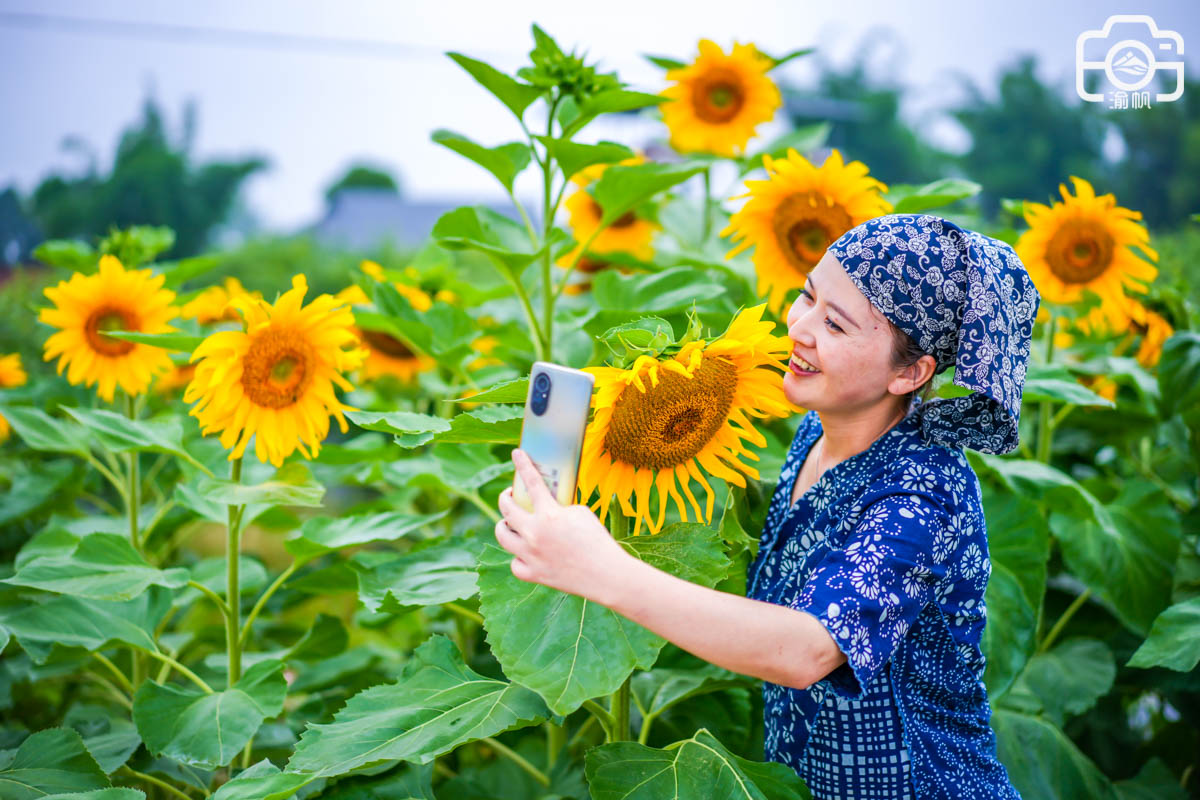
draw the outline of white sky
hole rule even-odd
[[[578,44],[636,88],[655,92],[662,87],[661,71],[641,59],[643,52],[690,59],[698,39],[752,41],[768,53],[815,45],[832,62],[842,64],[870,36],[877,36],[879,64],[915,91],[908,112],[934,136],[953,145],[953,129],[933,123],[928,111],[958,97],[958,73],[990,88],[997,71],[1024,51],[1039,55],[1042,76],[1069,91],[1073,78],[1075,37],[1115,13],[1150,13],[1162,27],[1182,33],[1191,76],[1200,68],[1200,4],[1194,0],[1147,2],[1011,0],[1004,2],[842,0],[836,3],[743,1],[714,3],[607,0],[602,4],[536,0],[425,2],[280,0],[171,0],[0,0],[0,188],[14,182],[26,192],[51,170],[81,171],[82,156],[61,150],[64,138],[78,135],[107,165],[121,130],[136,119],[148,91],[159,101],[173,130],[178,131],[185,100],[196,99],[200,116],[194,153],[201,159],[259,154],[270,158],[271,168],[246,183],[246,202],[266,226],[287,230],[309,223],[323,212],[322,190],[354,160],[375,162],[399,174],[410,197],[428,199],[499,199],[501,191],[481,169],[429,141],[430,131],[445,126],[492,145],[521,135],[509,113],[442,53],[454,49],[508,70],[522,64],[531,45],[529,23],[535,20],[567,48]],[[92,27],[83,30],[44,17],[120,21],[328,38],[378,44],[301,46],[263,40],[187,36]],[[635,146],[659,129],[648,123],[595,129],[591,136],[623,139]],[[803,60],[782,68],[777,76],[803,85],[814,74],[813,62]],[[884,44],[879,31],[890,30],[900,44]]]

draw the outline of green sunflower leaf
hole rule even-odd
[[[694,304],[722,297],[727,291],[723,285],[713,281],[694,268],[685,266],[671,268],[652,274],[623,275],[614,270],[606,270],[596,275],[593,281],[592,296],[599,309],[617,311],[635,309],[642,314],[678,311],[689,308]]]
[[[89,436],[87,430],[74,422],[52,417],[39,409],[22,406],[0,405],[0,412],[28,447],[38,451],[71,453],[86,458],[90,455],[89,444]]]
[[[89,752],[79,734],[71,728],[53,728],[32,733],[18,748],[10,764],[0,772],[0,782],[5,800],[44,800],[47,795],[104,789],[110,786],[109,780]]]
[[[158,651],[153,632],[170,606],[170,592],[156,587],[152,588],[130,601],[118,602],[87,600],[65,595],[55,596],[42,603],[4,610],[0,615],[0,621],[20,642],[27,651],[32,649],[26,644],[49,646],[53,644],[97,650],[112,642],[119,642],[149,651]]]
[[[650,669],[666,641],[608,608],[578,596],[517,579],[510,570],[512,555],[491,544],[485,546],[479,560],[480,610],[491,649],[508,677],[540,693],[555,714],[570,714],[586,700],[616,691],[634,668]],[[654,535],[631,537],[620,542],[632,554],[661,569],[710,588],[722,577],[728,564],[717,532],[707,526],[679,522]],[[519,616],[511,612],[517,606],[523,610]]]
[[[1179,412],[1200,417],[1196,409],[1200,408],[1200,332],[1183,331],[1173,335],[1164,343],[1158,366],[1158,378],[1162,401],[1162,412],[1164,417],[1169,417]],[[1198,427],[1199,420],[1188,422],[1193,427]]]
[[[462,444],[485,443],[508,444],[515,445],[519,442],[524,412],[523,406],[500,405],[474,409],[455,415],[450,421],[450,427],[448,431],[436,433],[433,438],[440,443],[458,443]]]
[[[482,253],[501,265],[515,279],[523,269],[540,256],[546,247],[555,248],[565,240],[565,234],[557,228],[553,229],[550,241],[536,250],[532,244],[528,232],[521,224],[485,206],[461,207],[443,215],[435,224],[431,235],[438,244],[449,249],[467,249]]]
[[[516,176],[527,167],[531,159],[530,149],[526,144],[515,142],[492,147],[481,145],[458,133],[444,129],[438,129],[433,132],[431,139],[435,142],[478,164],[493,175],[507,191],[511,193]]]
[[[1129,660],[1128,666],[1143,668],[1159,666],[1182,672],[1192,671],[1200,661],[1200,595],[1169,607],[1154,620],[1148,637]]]
[[[207,475],[212,474],[208,468],[192,456],[183,446],[183,421],[176,413],[145,420],[134,420],[124,415],[102,409],[86,409],[63,406],[64,411],[90,430],[101,443],[115,452],[155,452],[178,456]]]
[[[886,198],[893,204],[895,213],[920,213],[936,208],[944,207],[960,200],[975,196],[981,191],[982,185],[969,180],[958,178],[947,178],[937,180],[921,186],[915,186],[903,184],[893,185]]]
[[[675,59],[667,57],[644,54],[643,57],[652,64],[666,70],[682,69],[687,66],[685,62]]]
[[[184,764],[211,769],[229,764],[257,732],[264,719],[277,715],[282,709],[287,687],[283,674],[283,662],[270,660],[253,665],[231,689],[207,694],[198,689],[184,688],[145,681],[134,696],[133,719],[150,753],[171,757]]]
[[[1038,696],[1047,718],[1061,726],[1068,717],[1080,714],[1093,707],[1098,700],[1111,690],[1116,674],[1116,666],[1112,652],[1102,641],[1086,638],[1072,638],[1061,642],[1048,651],[1035,654],[1029,661],[1013,690],[1017,695],[1027,690]]]
[[[178,332],[158,333],[147,333],[131,331],[112,330],[114,331],[105,331],[104,335],[113,338],[153,346],[172,351],[192,352],[203,342],[205,337],[190,335]]]
[[[792,768],[779,763],[750,761],[732,753],[705,728],[701,728],[690,738],[659,749],[631,742],[615,742],[590,749],[586,754],[585,771],[593,800],[658,800],[663,797],[678,800],[796,800],[811,798],[810,792]]]
[[[527,400],[529,378],[522,377],[498,383],[485,389],[474,395],[454,397],[452,402],[497,403],[523,403]]]
[[[38,800],[145,800],[145,793],[137,789],[125,787],[113,787],[111,788],[99,789],[83,792],[72,792],[49,795],[38,795]]]
[[[543,94],[544,90],[521,82],[485,63],[458,53],[451,52],[446,54],[481,85],[501,101],[519,120],[523,118],[524,111]]]
[[[318,779],[315,775],[284,772],[265,759],[243,771],[226,783],[212,796],[212,800],[284,800],[291,797],[300,789]]]
[[[771,71],[795,59],[809,55],[815,52],[815,48],[802,48],[787,53],[778,57],[771,56],[764,53],[772,62]]]
[[[44,242],[35,248],[32,255],[39,262],[64,270],[86,274],[95,272],[99,256],[88,243],[77,240],[54,239]]]
[[[211,502],[227,505],[255,505],[259,504],[320,507],[325,491],[325,487],[314,479],[308,467],[303,462],[296,461],[285,465],[277,470],[272,479],[258,484],[244,484],[224,479],[202,478],[197,485],[197,490]]]
[[[152,584],[176,589],[188,583],[188,571],[182,568],[160,569],[152,566],[131,545],[127,536],[105,533],[96,533],[84,538],[69,556],[52,558],[45,557],[34,560],[2,582],[57,593],[92,599],[120,601],[131,599],[141,594]]]
[[[563,173],[563,180],[569,179],[583,169],[598,164],[611,164],[634,157],[634,152],[626,146],[618,143],[604,141],[594,144],[587,144],[544,136],[534,137],[545,146],[549,154],[559,165]]]
[[[284,543],[287,550],[300,562],[306,562],[321,555],[348,547],[380,541],[394,541],[424,530],[446,516],[448,510],[430,514],[412,514],[400,512],[388,512],[376,514],[341,517],[314,517],[305,521],[301,528],[291,533]]]
[[[396,559],[373,565],[355,561],[351,562],[358,576],[359,598],[370,611],[401,612],[415,606],[435,605],[470,598],[477,593],[476,562],[484,544],[475,538],[452,537],[443,541],[406,554]]]
[[[591,189],[593,197],[603,210],[600,226],[607,227],[645,201],[665,190],[675,186],[704,171],[709,165],[692,161],[678,163],[648,163],[628,166],[616,165],[609,167]]]
[[[163,262],[158,265],[165,279],[163,284],[167,288],[176,289],[185,283],[208,273],[225,263],[225,257],[219,254],[206,254],[181,259],[173,262]]]
[[[991,723],[997,737],[997,753],[1013,784],[1023,797],[1068,798],[1094,798],[1100,800],[1118,800],[1112,783],[1087,756],[1083,754],[1059,728],[1042,719],[1003,709],[995,709]]]
[[[288,765],[288,771],[332,777],[374,764],[398,759],[423,764],[466,743],[514,729],[542,722],[548,715],[544,702],[533,692],[517,684],[486,678],[467,667],[456,647],[446,637],[435,635],[415,650],[396,684],[375,686],[352,697],[328,725],[311,725],[303,734]]]

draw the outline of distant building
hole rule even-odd
[[[469,201],[414,201],[389,190],[361,188],[348,188],[335,193],[323,217],[308,230],[320,243],[328,246],[358,251],[371,249],[389,240],[396,246],[402,248],[417,248],[425,242],[438,219],[444,214],[462,205],[474,205]],[[512,206],[483,204],[517,221],[519,217]]]

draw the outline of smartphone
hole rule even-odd
[[[522,425],[520,448],[528,455],[541,474],[552,495],[563,505],[574,504],[582,449],[595,377],[587,372],[546,362],[533,363]],[[520,476],[516,474],[513,485],[513,499],[529,512],[533,510],[531,499]]]

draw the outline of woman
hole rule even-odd
[[[513,555],[513,574],[597,601],[711,663],[764,680],[766,758],[793,766],[819,798],[988,798],[1017,796],[996,756],[983,676],[984,593],[990,569],[979,484],[961,448],[999,454],[1016,449],[1022,389],[1039,295],[1010,246],[929,215],[891,215],[867,221],[836,240],[812,271],[786,322],[795,349],[782,388],[793,402],[808,409],[796,432],[769,509],[757,557],[749,569],[747,598],[711,590],[673,577],[624,553],[587,507],[557,505],[523,452],[514,451],[514,462],[526,485],[535,487],[535,512],[527,513],[502,492],[496,540]],[[964,396],[927,400],[932,376],[952,365]]]

